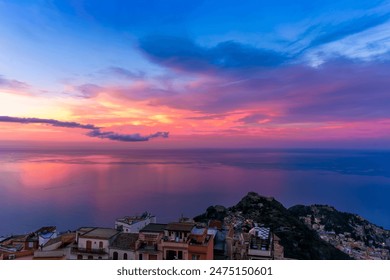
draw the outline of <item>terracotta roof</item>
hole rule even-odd
[[[43,246],[46,247],[56,243],[61,242],[60,248],[61,247],[65,247],[65,246],[70,244],[74,242],[76,237],[75,233],[73,232],[74,233],[69,233],[61,234],[63,235],[56,237],[58,238],[51,239]]]
[[[213,228],[222,229],[222,222],[218,220],[210,220],[209,223],[209,228]]]
[[[167,224],[154,223],[150,223],[140,230],[140,232],[154,232],[158,233],[159,232],[163,232],[164,230],[167,226]]]
[[[166,230],[173,231],[178,231],[191,232],[191,231],[195,225],[194,223],[184,223],[176,222],[174,223],[169,223],[166,228]]]
[[[135,250],[136,244],[137,239],[138,241],[138,233],[120,233],[115,239],[112,243],[110,247],[111,248],[119,249],[124,250]]]

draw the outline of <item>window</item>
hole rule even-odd
[[[123,259],[126,260],[128,259],[128,257],[127,253],[124,253],[123,255]]]
[[[118,260],[118,252],[114,251],[113,254],[113,260]]]
[[[139,254],[139,260],[142,260],[143,259],[143,255],[141,254]]]
[[[193,254],[192,256],[192,260],[199,260],[200,259],[200,255]]]
[[[77,259],[80,260],[84,259],[83,258],[83,256],[79,254],[78,256],[77,254]]]
[[[99,248],[102,249],[103,247],[103,242],[101,240],[99,243]]]
[[[183,259],[183,252],[182,251],[178,251],[178,259]]]
[[[88,260],[93,260],[93,256],[91,255],[89,255],[88,258]]]

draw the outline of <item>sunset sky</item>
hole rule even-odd
[[[40,146],[46,143],[60,143],[68,146],[87,145],[152,148],[197,147],[330,147],[355,148],[390,148],[390,1],[316,1],[310,0],[286,1],[210,1],[156,0],[110,1],[0,0],[0,146],[30,142]]]

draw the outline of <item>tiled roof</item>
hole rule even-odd
[[[150,223],[140,230],[140,232],[163,232],[164,230],[167,226],[167,224],[154,223]]]
[[[195,225],[194,223],[181,223],[177,222],[175,223],[169,223],[166,228],[166,230],[173,231],[178,231],[191,232],[191,231]]]
[[[115,239],[112,243],[110,247],[111,248],[119,249],[124,250],[135,250],[136,242],[138,239],[138,233],[120,233]]]
[[[222,222],[218,220],[210,220],[209,223],[208,227],[211,228],[223,229],[222,228]]]
[[[80,236],[82,238],[88,238],[105,239],[109,239],[118,234],[118,231],[114,229],[108,228],[93,228],[93,229],[85,233]]]
[[[60,242],[63,244],[59,246],[62,247],[71,243],[75,241],[75,236],[76,238],[74,231],[73,233],[69,233],[61,234],[63,235],[56,237],[58,238],[51,239],[43,246],[46,247],[47,247],[53,244]]]
[[[35,232],[35,233],[39,234],[43,234],[56,231],[56,226],[44,226],[46,227],[42,227]]]

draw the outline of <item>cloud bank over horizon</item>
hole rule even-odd
[[[161,137],[164,138],[168,138],[170,132],[157,132],[151,135],[143,136],[138,133],[130,134],[121,134],[113,132],[105,132],[101,131],[101,128],[91,124],[82,124],[75,122],[70,122],[60,121],[52,119],[28,118],[13,117],[7,116],[0,116],[0,122],[16,123],[25,124],[46,124],[51,125],[56,127],[73,128],[78,128],[92,130],[85,135],[91,137],[95,137],[103,139],[107,139],[115,141],[130,142],[138,142],[147,141],[153,138]]]

